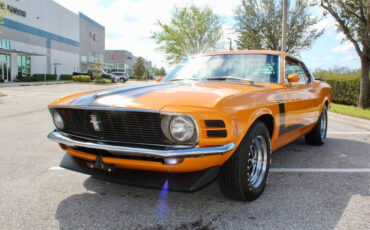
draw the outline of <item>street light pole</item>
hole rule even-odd
[[[231,52],[232,48],[232,39],[230,38],[226,38],[230,41],[229,44],[229,49]]]
[[[288,8],[289,3],[288,0],[283,0],[283,11],[282,28],[282,39],[281,50],[282,52],[286,52],[286,47],[287,29],[287,20]]]

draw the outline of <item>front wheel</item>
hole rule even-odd
[[[306,143],[310,145],[317,145],[315,146],[323,145],[325,141],[327,135],[328,119],[327,111],[327,107],[328,106],[324,105],[322,112],[318,121],[316,125],[312,131],[305,136]]]
[[[263,192],[265,188],[269,172],[270,164],[270,156],[271,152],[270,141],[270,136],[267,128],[264,123],[257,121],[250,129],[238,148],[226,163],[221,167],[218,179],[220,188],[224,195],[233,199],[245,201],[251,201],[259,197]]]

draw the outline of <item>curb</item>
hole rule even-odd
[[[54,81],[50,82],[24,82],[8,83],[4,83],[0,84],[0,88],[12,87],[29,86],[33,86],[50,85],[65,84],[69,84],[73,82],[71,81]]]
[[[345,115],[340,114],[332,112],[328,112],[329,114],[329,118],[330,118],[334,120],[346,123],[350,125],[358,127],[363,129],[370,130],[370,120],[368,120],[361,118]]]

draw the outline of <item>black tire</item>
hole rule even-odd
[[[125,83],[127,81],[123,78],[121,78],[120,81],[121,83]]]
[[[321,113],[321,114],[317,123],[311,132],[309,133],[305,136],[305,140],[307,144],[312,145],[319,146],[324,144],[326,137],[327,133],[328,121],[327,111],[327,107],[325,104],[324,106]],[[324,126],[325,130],[323,132],[322,128],[322,124],[324,121]]]
[[[252,126],[237,149],[227,162],[221,167],[218,179],[219,186],[224,195],[235,200],[247,201],[251,201],[259,197],[264,191],[269,173],[271,149],[269,132],[264,123],[258,121],[252,125]],[[264,175],[259,177],[260,184],[257,187],[250,178],[252,166],[250,164],[250,158],[253,154],[252,150],[257,140],[259,142],[264,139],[266,147],[266,151],[264,159],[265,165],[265,170]]]

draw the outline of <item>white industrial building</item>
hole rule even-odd
[[[29,76],[40,73],[63,74],[71,74],[72,72],[85,71],[91,63],[98,62],[104,62],[105,40],[105,28],[101,25],[82,13],[76,14],[51,0],[4,0],[0,2],[0,8],[9,12],[4,19],[4,24],[0,34],[0,77],[6,81],[12,81],[18,76]]]

